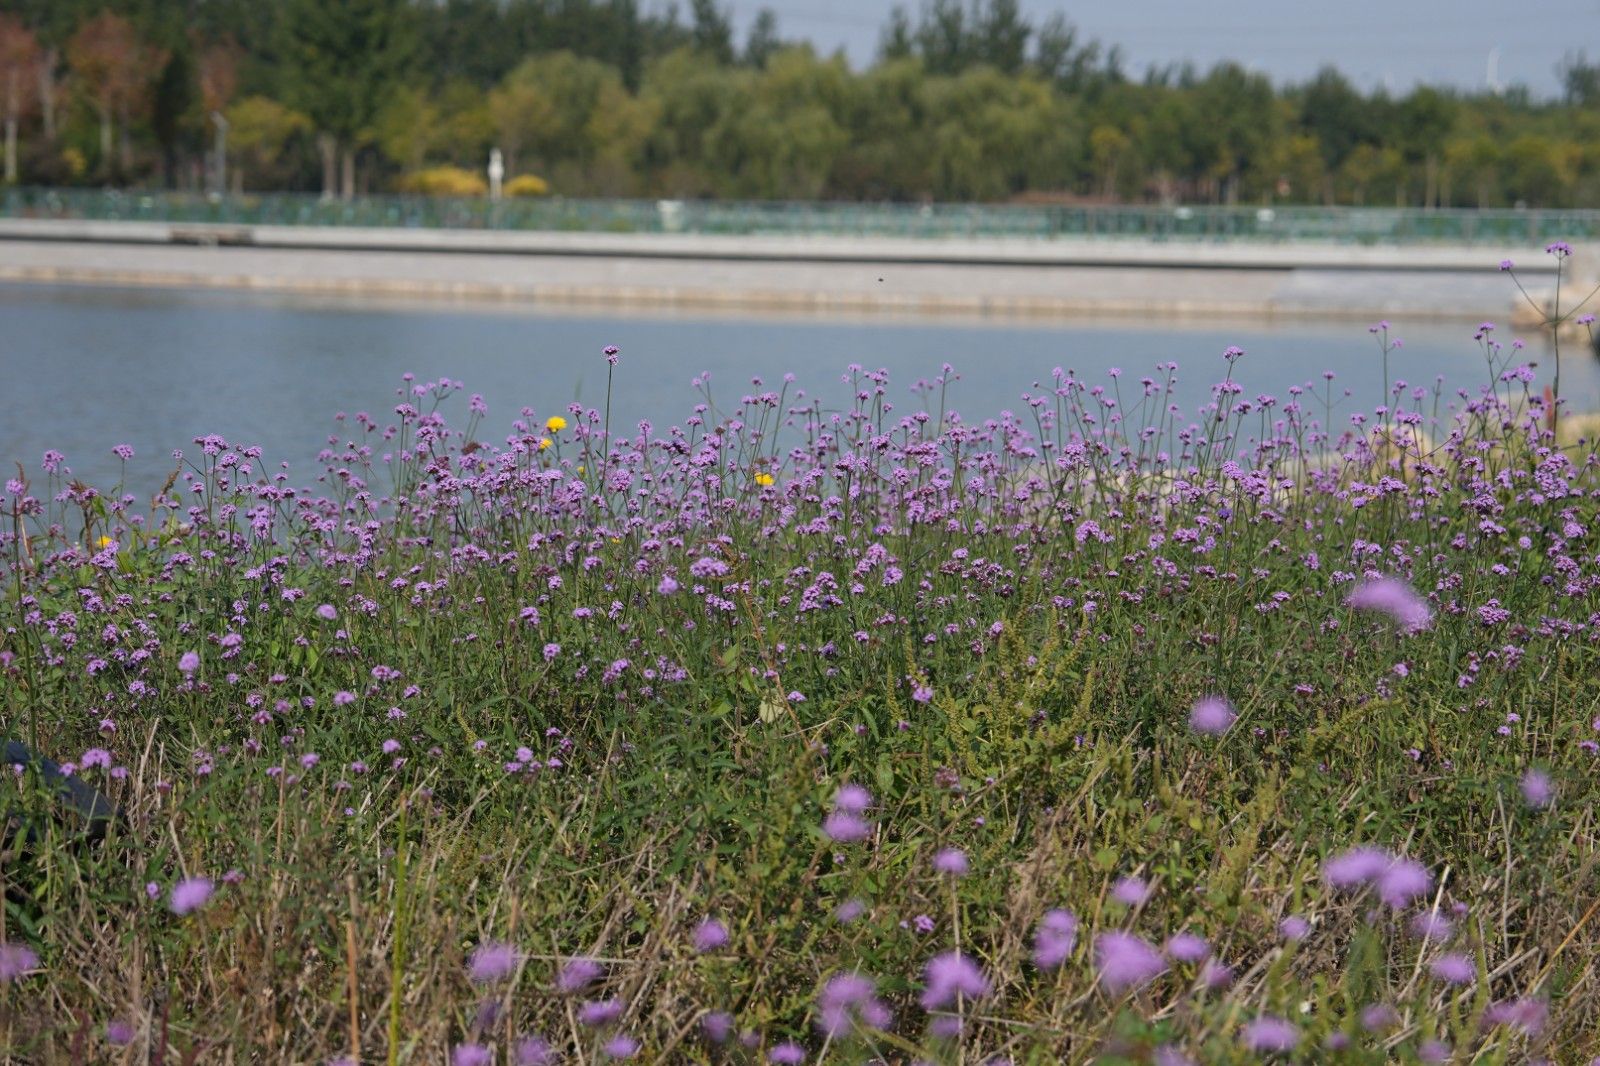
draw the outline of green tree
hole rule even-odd
[[[323,193],[330,197],[334,194],[336,162],[338,192],[345,200],[354,196],[356,182],[357,150],[374,136],[374,123],[385,102],[402,82],[415,56],[416,40],[411,5],[405,0],[283,0],[284,96],[287,102],[309,117],[318,129],[323,156]]]
[[[226,113],[234,162],[231,171],[234,191],[242,194],[252,176],[261,178],[264,183],[280,184],[289,178],[285,165],[297,143],[309,142],[316,132],[314,123],[308,117],[264,96],[256,95],[244,98],[228,108]]]
[[[35,103],[38,73],[43,58],[36,36],[14,15],[0,14],[0,109],[4,118],[4,161],[3,180],[9,185],[18,181],[18,138],[21,121]]]

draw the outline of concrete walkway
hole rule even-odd
[[[0,220],[0,280],[491,299],[523,302],[714,309],[1069,317],[1117,315],[1170,318],[1497,318],[1512,309],[1516,291],[1482,247],[1398,248],[1303,244],[1218,244],[1077,240],[927,240],[255,227],[208,227],[179,224]],[[1540,251],[1512,253],[1530,286],[1546,286],[1551,259]]]

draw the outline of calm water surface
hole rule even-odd
[[[128,470],[128,488],[147,493],[172,469],[171,452],[207,432],[263,447],[268,459],[289,461],[298,485],[313,481],[315,454],[335,428],[334,412],[368,411],[381,418],[392,410],[402,373],[463,381],[466,389],[445,408],[453,422],[465,422],[467,393],[481,393],[489,405],[484,437],[499,440],[524,405],[545,417],[575,400],[598,407],[605,400],[605,344],[622,348],[612,415],[619,427],[647,418],[659,427],[683,420],[697,400],[690,378],[709,370],[719,404],[736,399],[757,376],[775,387],[786,371],[831,406],[849,402],[839,376],[851,362],[890,371],[891,397],[906,411],[919,407],[909,386],[951,362],[962,378],[952,389],[952,404],[971,420],[1021,408],[1020,395],[1060,366],[1109,384],[1107,370],[1121,368],[1125,399],[1137,397],[1137,379],[1168,359],[1179,364],[1179,402],[1190,410],[1204,403],[1225,369],[1220,353],[1231,344],[1247,350],[1233,372],[1249,394],[1274,393],[1336,373],[1336,393],[1351,389],[1344,411],[1374,406],[1382,389],[1381,362],[1372,336],[1356,324],[1047,323],[982,320],[705,317],[514,309],[497,306],[44,286],[0,286],[0,469],[19,461],[35,477],[45,448],[62,450],[75,474],[103,487],[113,485],[122,471],[110,448],[128,442],[137,453]],[[1470,324],[1411,326],[1394,323],[1405,348],[1391,356],[1391,375],[1419,386],[1442,376],[1450,387],[1479,388],[1487,376]],[[1576,408],[1600,409],[1600,361],[1576,344],[1563,357],[1563,390]],[[1549,364],[1548,353],[1530,351],[1537,363]]]

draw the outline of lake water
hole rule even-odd
[[[1233,372],[1250,396],[1316,380],[1328,369],[1354,394],[1345,410],[1371,409],[1383,388],[1376,341],[1359,324],[1207,324],[1140,321],[1049,323],[985,320],[714,317],[516,309],[498,305],[415,303],[146,289],[0,285],[0,470],[19,462],[36,479],[44,449],[62,450],[76,476],[109,488],[121,473],[111,447],[131,443],[128,488],[146,494],[172,469],[171,452],[207,432],[263,447],[269,460],[289,460],[297,485],[313,481],[315,454],[335,428],[334,412],[368,411],[381,419],[393,409],[402,373],[463,381],[466,389],[445,408],[453,423],[466,421],[468,393],[482,393],[488,405],[484,439],[501,440],[524,405],[545,417],[573,402],[603,404],[608,343],[622,347],[613,402],[615,425],[681,423],[697,400],[690,378],[709,370],[718,402],[735,400],[757,376],[775,388],[785,371],[830,405],[848,402],[839,377],[850,363],[888,370],[901,411],[917,409],[909,386],[951,362],[962,378],[951,390],[952,404],[971,420],[1021,408],[1020,395],[1060,366],[1102,382],[1109,368],[1122,368],[1125,398],[1138,395],[1137,379],[1168,359],[1179,364],[1179,402],[1192,411],[1226,370],[1220,353],[1231,344],[1247,350]],[[1426,386],[1442,375],[1450,386],[1477,390],[1488,376],[1470,324],[1395,324],[1405,347],[1390,358],[1392,376]],[[1600,409],[1600,360],[1576,343],[1563,354],[1563,391],[1574,409]]]

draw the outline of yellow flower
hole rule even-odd
[[[567,423],[564,417],[560,416],[553,416],[546,420],[546,429],[551,433],[558,433],[566,427]]]
[[[757,472],[754,477],[755,482],[760,486],[765,487],[773,485],[775,481],[774,476],[769,473],[763,472]]]
[[[550,447],[552,442],[548,437],[540,439],[538,443],[538,449],[542,451]]]

